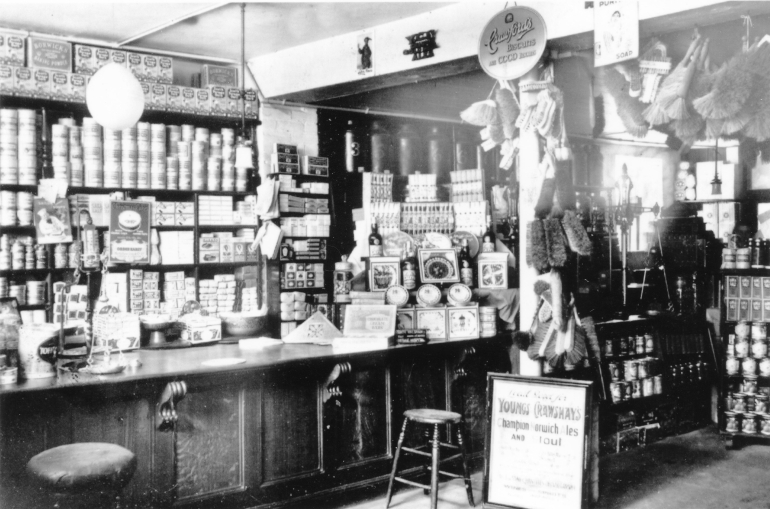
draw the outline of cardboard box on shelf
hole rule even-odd
[[[72,70],[73,66],[72,47],[71,43],[58,39],[46,38],[34,36],[27,37],[27,67],[32,68],[43,68],[68,72]]]
[[[94,50],[94,62],[95,72],[99,72],[97,71],[111,62],[110,50],[106,48],[102,48],[96,47]]]
[[[25,38],[21,35],[12,32],[8,32],[0,30],[0,64],[3,64],[15,66],[25,66]]]
[[[238,87],[238,70],[234,67],[229,67],[207,64],[201,65],[201,88],[206,88],[212,85],[227,87]]]
[[[13,93],[14,89],[14,67],[10,65],[0,64],[0,94],[5,95],[9,95]]]

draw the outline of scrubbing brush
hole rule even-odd
[[[542,220],[536,219],[528,223],[527,230],[527,264],[541,272],[549,270],[548,251],[545,231]]]
[[[564,216],[561,221],[570,249],[574,252],[581,256],[590,256],[592,249],[592,243],[585,229],[576,215],[575,211],[571,210],[566,210]]]

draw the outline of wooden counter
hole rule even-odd
[[[46,504],[27,484],[24,467],[30,457],[50,447],[75,442],[102,441],[120,444],[136,453],[139,467],[125,494],[127,507],[271,507],[330,494],[383,481],[388,475],[404,409],[426,407],[456,410],[465,415],[468,447],[477,455],[483,451],[486,372],[510,370],[508,342],[497,338],[402,346],[358,352],[339,352],[326,345],[276,345],[257,350],[242,350],[236,345],[216,345],[174,350],[144,350],[127,354],[128,361],[138,358],[142,365],[111,376],[70,375],[0,386],[0,499],[3,507],[42,507]],[[233,357],[245,359],[245,363],[221,368],[202,367],[203,360]],[[186,393],[170,403],[173,382],[184,382]],[[177,421],[163,420],[173,405]]]

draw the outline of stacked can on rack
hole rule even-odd
[[[234,147],[235,141],[235,134],[233,129],[223,128],[221,132],[222,146],[222,172],[221,191],[234,191],[235,187],[235,151]]]
[[[68,124],[69,140],[69,183],[73,186],[84,186],[84,154],[82,142],[82,127],[75,125],[73,120],[72,124]]]
[[[19,176],[18,127],[18,111],[14,109],[0,109],[0,184],[17,184]]]
[[[46,281],[40,281],[28,280],[26,283],[26,287],[27,303],[30,305],[38,305],[45,304],[46,286]]]
[[[137,189],[150,189],[151,147],[151,129],[149,123],[139,122],[137,126]]]
[[[167,161],[166,156],[166,126],[163,124],[151,124],[151,148],[150,171],[150,189],[166,189],[166,167]]]
[[[137,126],[132,126],[121,131],[121,187],[133,189],[137,187],[138,153]]]
[[[69,125],[61,123],[51,125],[51,162],[53,169],[53,175],[55,179],[70,183],[71,179],[70,174],[70,146]]]
[[[0,226],[15,226],[17,223],[17,212],[18,208],[17,201],[17,192],[2,190],[0,193]]]
[[[122,173],[121,162],[122,158],[121,154],[122,150],[122,132],[104,127],[103,132],[103,157],[104,179],[104,186],[108,188],[117,188],[121,187],[122,181],[121,171]]]
[[[735,334],[729,334],[726,350],[725,372],[733,376],[742,375],[751,379],[758,375],[770,377],[770,360],[768,356],[767,333],[766,324],[761,322],[752,323],[743,321],[735,325]]]
[[[166,174],[166,189],[174,190],[179,189],[179,171],[180,167],[179,152],[179,143],[181,140],[181,130],[180,126],[170,125],[167,128],[166,141],[167,145]]]
[[[494,337],[497,333],[496,323],[497,321],[497,309],[492,306],[479,306],[480,337]]]
[[[35,110],[27,109],[20,109],[18,112],[18,183],[22,185],[36,185],[37,183],[39,125],[42,121],[41,117]]]
[[[18,305],[22,306],[27,304],[26,295],[26,291],[27,289],[25,284],[11,284],[9,287],[9,297],[16,298]]]
[[[0,277],[0,298],[7,298],[9,294],[9,289],[8,278],[6,277]]]
[[[101,137],[102,133],[102,127],[92,118],[86,116],[83,120],[82,136],[84,175],[84,180],[85,186],[92,187],[104,187],[103,147]]]

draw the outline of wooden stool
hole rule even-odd
[[[119,507],[119,495],[131,479],[136,469],[137,462],[134,454],[125,448],[110,443],[75,443],[46,450],[30,459],[27,465],[27,472],[57,500],[56,507],[60,507],[60,501],[64,503],[63,507],[87,507],[100,508],[112,506]]]
[[[472,491],[472,486],[465,455],[465,449],[463,439],[463,420],[460,414],[453,412],[431,409],[414,409],[404,412],[405,418],[399,438],[394,460],[387,493],[386,509],[388,508],[391,500],[394,480],[395,481],[422,488],[431,495],[431,509],[436,509],[438,500],[438,479],[439,474],[454,478],[464,478],[468,499],[470,506],[475,506]],[[431,465],[424,468],[431,471],[431,485],[425,485],[396,476],[399,457],[402,451],[431,458]],[[429,444],[413,448],[403,446],[407,426],[410,421],[421,424],[433,425],[433,437]],[[450,424],[456,424],[458,445],[440,442],[439,435],[439,425],[447,425],[447,442],[451,441]],[[463,475],[439,470],[439,464],[459,459],[462,461]],[[459,453],[444,459],[440,458],[440,446],[455,450],[459,449]],[[433,446],[431,454],[422,450],[429,446]]]

